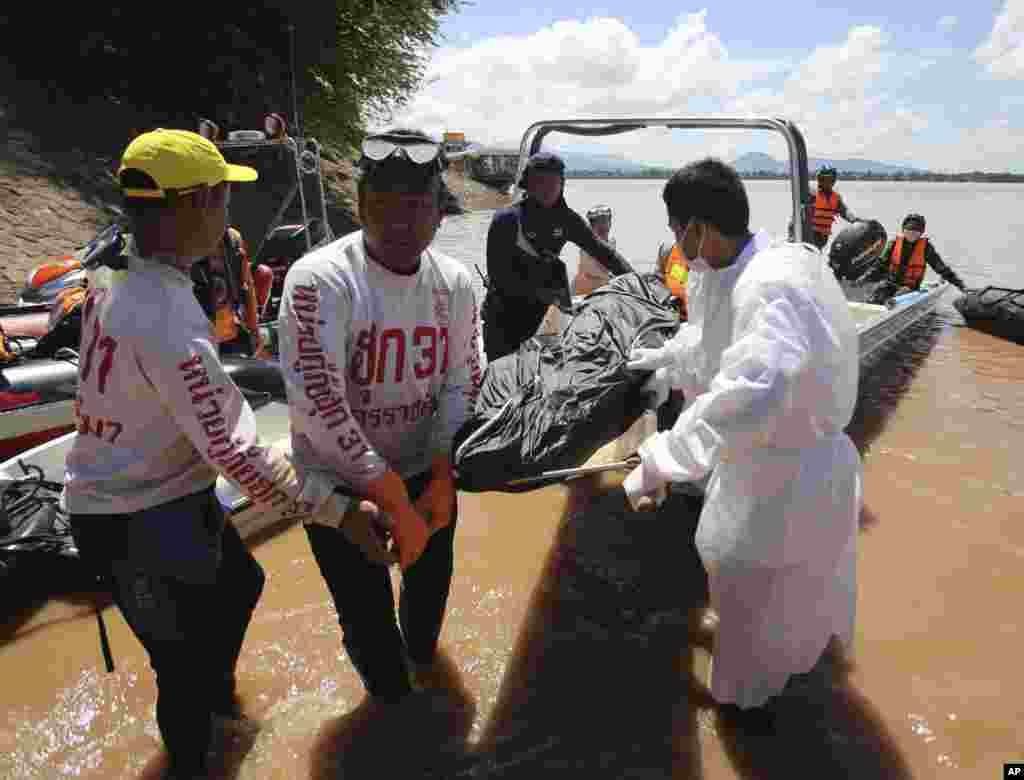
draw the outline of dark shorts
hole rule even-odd
[[[183,771],[199,771],[205,761],[211,714],[229,708],[234,690],[234,671],[251,614],[261,594],[265,578],[263,569],[244,545],[236,529],[226,519],[212,488],[133,514],[71,515],[72,533],[85,563],[103,577],[126,621],[147,652],[158,682],[157,720],[173,764]]]

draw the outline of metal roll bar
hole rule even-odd
[[[619,134],[646,128],[664,127],[670,129],[760,129],[778,132],[785,138],[789,152],[789,169],[792,193],[794,241],[802,241],[811,234],[806,219],[806,205],[810,203],[806,146],[802,134],[792,122],[783,118],[682,117],[674,118],[639,118],[627,117],[614,119],[586,119],[548,120],[535,123],[525,131],[520,146],[520,155],[515,181],[519,181],[529,156],[541,150],[544,137],[553,132],[590,137]]]

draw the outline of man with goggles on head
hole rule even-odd
[[[598,238],[584,219],[567,205],[564,196],[564,163],[557,155],[540,152],[530,158],[519,182],[526,195],[522,200],[497,212],[490,225],[487,241],[487,264],[489,283],[484,305],[484,342],[488,361],[514,352],[537,331],[551,303],[569,311],[571,307],[566,268],[559,255],[566,242],[573,242],[615,276],[633,271],[628,261],[609,244]]]
[[[431,244],[452,199],[441,175],[446,163],[439,144],[419,131],[398,130],[369,136],[362,145],[357,209],[364,228],[305,255],[290,268],[285,279],[280,318],[280,355],[290,404],[294,456],[309,469],[326,471],[346,482],[353,497],[341,522],[306,525],[310,545],[337,608],[345,648],[374,702],[394,702],[412,691],[417,673],[428,671],[433,664],[452,576],[456,499],[451,460],[451,441],[475,403],[480,377],[476,306],[471,277],[463,264],[432,249]],[[403,586],[397,622],[388,567],[401,563]]]
[[[877,265],[861,279],[866,282],[885,280],[873,293],[872,300],[878,304],[902,292],[912,291],[921,287],[928,265],[945,280],[961,290],[965,290],[965,285],[955,272],[944,263],[928,237],[924,235],[925,219],[921,214],[908,214],[902,222],[902,233],[889,243],[877,261]]]
[[[578,267],[573,289],[574,295],[587,295],[610,280],[611,274],[606,268],[584,250],[582,248],[579,253]],[[598,205],[593,207],[586,212],[586,217],[589,224],[596,237],[609,244],[612,248],[616,247],[615,239],[610,237],[610,232],[612,220],[612,209],[606,205]]]

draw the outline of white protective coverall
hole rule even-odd
[[[852,650],[856,592],[856,538],[861,501],[862,465],[857,450],[844,432],[855,407],[858,384],[858,336],[844,296],[820,252],[802,244],[774,244],[763,231],[754,236],[731,267],[691,274],[690,301],[695,317],[668,346],[674,382],[691,399],[671,430],[651,436],[641,447],[640,485],[627,479],[627,490],[640,495],[665,482],[699,481],[707,475],[706,498],[696,534],[696,545],[709,575],[711,602],[720,618],[714,649],[712,693],[718,702],[757,707],[782,690],[791,674],[809,672],[834,634]]]

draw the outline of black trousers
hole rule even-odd
[[[423,555],[404,573],[397,622],[389,569],[368,559],[357,545],[350,542],[340,530],[313,524],[305,526],[314,556],[334,601],[343,635],[343,644],[350,659],[363,681],[369,694],[376,699],[391,700],[402,697],[411,691],[405,656],[418,664],[429,664],[433,660],[446,608],[453,571],[455,520],[454,509],[452,524],[432,534]],[[405,481],[410,497],[414,502],[428,485],[429,474],[422,474]]]
[[[483,324],[482,332],[485,352],[488,362],[492,362],[506,355],[515,353],[521,345],[531,338],[541,324],[548,309],[548,305],[540,302],[526,299],[509,299],[492,292],[485,299],[482,312]]]
[[[176,551],[166,558],[154,558],[131,525],[139,522],[136,515],[73,515],[71,519],[74,539],[84,560],[108,580],[116,603],[128,624],[147,652],[156,677],[158,696],[156,714],[160,731],[174,769],[183,773],[203,771],[211,734],[211,714],[230,706],[234,691],[234,672],[252,612],[262,592],[265,576],[261,566],[246,548],[233,524],[226,523],[212,488],[156,508],[185,528],[198,528],[219,551],[208,573],[197,574],[194,566],[174,572]]]
[[[682,411],[684,403],[684,398],[680,392],[672,392],[668,400],[659,407],[656,412],[657,420],[657,428],[658,432],[671,430]]]

